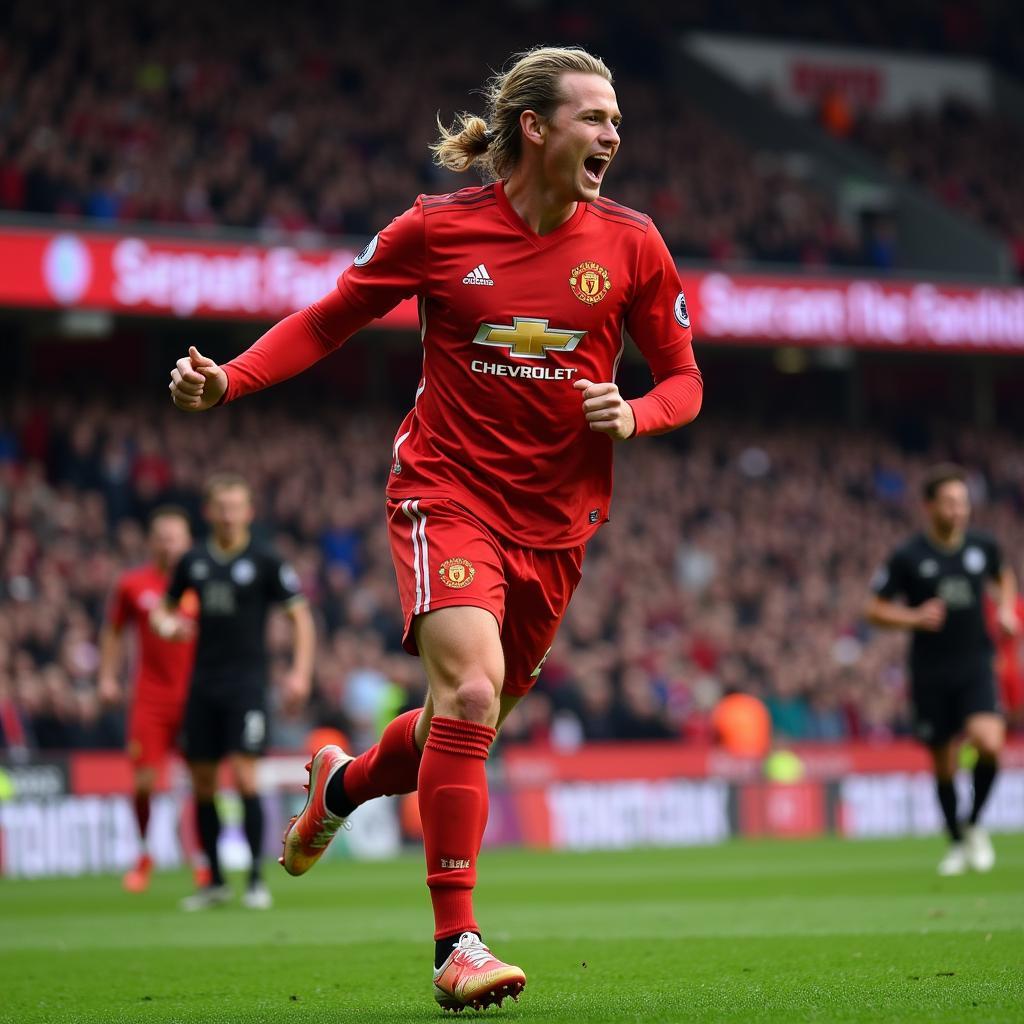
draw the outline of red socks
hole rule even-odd
[[[473,914],[472,895],[476,880],[476,862],[488,816],[488,794],[485,764],[496,730],[478,723],[434,716],[420,764],[418,782],[418,800],[424,835],[427,876],[435,917],[435,939],[467,931],[480,932]]]
[[[472,894],[476,879],[476,862],[488,816],[488,796],[485,764],[496,730],[476,723],[434,716],[424,751],[420,753],[415,742],[415,727],[421,712],[417,708],[396,718],[387,726],[378,743],[346,766],[342,781],[345,794],[353,806],[377,797],[418,791],[420,815],[423,825],[427,875],[435,916],[435,939],[478,929],[473,913]]]
[[[385,729],[378,743],[349,763],[345,769],[343,783],[345,794],[354,807],[378,796],[410,793],[416,790],[421,754],[415,742],[415,727],[422,709],[413,709],[395,718]]]
[[[151,807],[151,796],[147,793],[141,793],[137,792],[134,796],[134,810],[138,826],[140,841],[145,845],[146,839]]]

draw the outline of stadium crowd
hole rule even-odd
[[[878,560],[916,523],[916,476],[936,454],[954,454],[972,467],[980,517],[1013,553],[1024,547],[1024,458],[1009,437],[959,435],[955,450],[911,455],[876,433],[736,426],[711,418],[663,441],[647,441],[620,451],[612,519],[591,543],[584,579],[536,690],[502,733],[507,741],[530,739],[569,747],[581,741],[657,737],[710,738],[710,711],[724,692],[738,688],[766,701],[777,735],[796,739],[886,738],[907,731],[902,636],[869,634],[859,614]],[[192,419],[150,402],[132,406],[21,398],[0,423],[0,733],[3,745],[45,749],[116,746],[122,739],[122,711],[101,706],[96,692],[97,630],[116,573],[145,558],[143,519],[156,504],[178,502],[201,525],[195,451],[218,453],[204,469],[236,468],[253,481],[263,530],[296,565],[320,626],[314,700],[304,714],[275,716],[274,744],[298,749],[312,726],[341,727],[359,747],[372,740],[380,717],[420,700],[423,684],[419,662],[400,652],[401,617],[385,534],[382,495],[394,414],[319,410],[316,419],[283,402]],[[277,670],[285,669],[288,622],[280,617],[269,628]]]
[[[641,3],[630,17],[600,17],[588,8],[558,12],[521,4],[497,40],[490,9],[463,2],[454,10],[417,5],[414,34],[366,7],[289,4],[287,34],[279,33],[273,7],[201,9],[160,0],[141,8],[99,2],[85,11],[65,0],[51,5],[12,4],[0,40],[0,210],[87,218],[101,224],[141,221],[203,227],[224,226],[318,238],[339,234],[370,236],[423,192],[444,192],[475,182],[434,168],[427,147],[436,138],[435,118],[483,104],[473,94],[488,66],[499,66],[512,49],[555,36],[590,45],[620,71],[618,86],[626,139],[608,195],[654,215],[671,248],[681,256],[710,260],[750,259],[800,264],[871,264],[873,249],[837,217],[833,200],[809,185],[802,171],[748,146],[667,85],[664,28],[650,3]],[[451,46],[452,21],[457,19],[460,45]]]
[[[42,5],[17,0],[0,11],[0,210],[79,217],[103,224],[139,221],[196,228],[235,227],[318,239],[339,234],[368,236],[402,210],[417,192],[446,192],[473,180],[438,171],[428,157],[438,111],[445,119],[474,102],[484,68],[499,66],[511,50],[543,40],[587,44],[617,69],[627,139],[607,194],[655,216],[671,248],[684,258],[890,267],[894,254],[878,244],[873,227],[840,219],[833,200],[806,181],[806,169],[749,148],[671,86],[672,40],[697,29],[979,55],[1003,64],[1024,35],[1024,18],[999,3],[915,3],[873,9],[850,0],[828,5],[725,5],[689,0],[666,9],[652,0],[636,0],[626,9],[520,1],[503,5],[396,3],[387,19],[368,7],[295,2],[284,12],[271,5],[228,3],[205,8],[159,0],[142,6],[106,0],[82,8],[68,0]],[[987,220],[1004,215],[1024,263],[1024,231],[1012,184],[1013,160],[990,125],[960,116],[954,126],[948,120],[879,126],[861,133],[862,140],[959,205]],[[1010,187],[996,184],[1003,166],[1011,168]],[[948,167],[941,156],[952,147],[960,166]]]
[[[1024,279],[1024,196],[1019,183],[1019,169],[1024,159],[1024,132],[1017,124],[981,111],[961,100],[950,98],[938,112],[919,111],[902,118],[861,117],[855,125],[854,140],[880,156],[894,172],[930,190],[946,204],[988,227],[993,233],[1006,238],[1012,248],[1018,275]]]

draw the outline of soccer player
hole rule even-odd
[[[146,842],[153,792],[159,771],[176,745],[182,722],[194,654],[195,616],[194,595],[186,594],[173,632],[162,638],[152,627],[148,618],[163,596],[171,571],[192,543],[188,515],[178,507],[162,506],[152,512],[147,533],[151,562],[122,574],[117,582],[100,635],[99,648],[98,693],[103,704],[119,704],[123,697],[119,676],[124,654],[124,629],[130,624],[136,635],[136,663],[128,725],[128,750],[133,769],[133,800],[142,851],[135,866],[123,877],[123,887],[130,892],[144,892],[148,887],[153,863]]]
[[[185,714],[185,752],[192,778],[199,838],[210,867],[210,882],[182,901],[184,910],[202,910],[228,901],[232,896],[221,871],[218,854],[220,823],[215,803],[218,765],[227,756],[244,811],[244,829],[253,860],[242,904],[253,909],[269,909],[272,897],[261,875],[263,813],[256,780],[257,760],[265,749],[267,730],[267,660],[264,637],[267,614],[272,604],[282,603],[294,624],[293,666],[284,681],[285,701],[294,706],[304,702],[310,690],[315,637],[312,617],[295,571],[270,548],[253,541],[250,531],[254,508],[249,484],[239,475],[223,474],[213,477],[206,486],[204,514],[212,532],[208,540],[187,552],[179,561],[163,599],[151,615],[154,626],[161,635],[173,636],[181,627],[180,604],[189,589],[198,596],[198,634],[194,669]]]
[[[999,624],[999,605],[989,597],[985,604],[986,617],[990,634],[995,646],[995,671],[1000,701],[1007,719],[1008,728],[1012,731],[1021,727],[1024,708],[1024,670],[1022,670],[1020,629],[1024,624],[1024,596],[1018,592],[1015,608],[1017,632],[1009,634]]]
[[[983,599],[987,587],[995,590],[999,627],[1008,634],[1016,633],[1016,580],[992,536],[968,528],[971,506],[964,471],[953,465],[940,465],[928,472],[923,485],[926,528],[894,551],[873,582],[874,595],[867,604],[866,617],[876,626],[912,630],[910,650],[911,699],[915,734],[931,751],[939,801],[951,845],[937,868],[941,875],[960,875],[968,870],[989,871],[996,861],[990,838],[978,822],[996,775],[1005,732],[993,676],[993,646],[986,628]],[[973,804],[965,826],[958,818],[954,781],[962,732],[976,750]]]
[[[674,261],[649,217],[601,197],[602,182],[618,150],[620,115],[610,73],[604,62],[577,48],[539,48],[523,54],[488,84],[487,119],[467,115],[433,147],[437,163],[457,171],[478,167],[492,182],[446,195],[424,196],[370,241],[328,296],[276,325],[244,353],[221,368],[192,347],[171,372],[170,391],[178,408],[201,411],[280,381],[308,367],[406,297],[418,298],[425,365],[414,403],[394,439],[387,492],[389,536],[406,620],[405,649],[422,657],[430,689],[423,708],[398,716],[370,750],[355,759],[330,745],[311,759],[308,803],[286,834],[282,863],[292,875],[308,871],[352,809],[373,797],[417,791],[435,928],[434,998],[448,1010],[487,1006],[519,993],[526,983],[522,969],[499,961],[483,942],[471,900],[488,809],[485,763],[497,729],[537,679],[580,574],[586,542],[608,517],[614,444],[674,429],[698,415],[703,385],[692,353],[689,317]],[[648,394],[626,401],[614,381],[628,333],[647,359],[656,382]]]

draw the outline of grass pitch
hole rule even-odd
[[[477,906],[486,937],[498,955],[524,966],[530,982],[520,1002],[460,1019],[501,1018],[510,1022],[829,1021],[1024,1022],[1024,836],[997,837],[998,866],[990,875],[941,880],[934,875],[940,841],[737,843],[715,848],[576,855],[511,852],[487,853],[483,859]],[[0,883],[0,1022],[31,1022],[428,1022],[442,1019],[430,993],[431,921],[420,859],[411,856],[389,864],[326,863],[303,879],[290,879],[273,863],[267,868],[278,906],[263,914],[232,906],[190,916],[176,910],[177,899],[189,891],[185,873],[157,875],[147,895],[125,896],[114,878]]]

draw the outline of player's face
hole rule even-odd
[[[166,515],[155,519],[150,528],[150,548],[153,559],[163,567],[172,567],[191,545],[191,533],[187,522],[178,515]]]
[[[219,542],[226,544],[232,544],[241,538],[246,532],[253,519],[253,510],[251,496],[245,487],[223,487],[214,491],[208,498],[205,510],[206,518]]]
[[[548,183],[562,200],[590,202],[599,197],[603,178],[619,147],[618,126],[621,120],[614,89],[605,79],[597,75],[572,72],[563,75],[560,84],[563,100],[546,124],[547,130],[544,147],[544,166]]]
[[[970,517],[971,507],[968,489],[963,481],[953,480],[941,485],[932,501],[926,505],[934,529],[941,535],[951,535],[961,533],[966,529]]]

